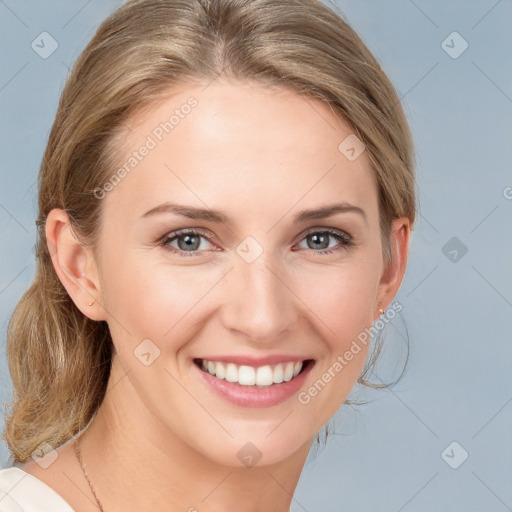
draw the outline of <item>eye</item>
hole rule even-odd
[[[330,254],[340,250],[346,249],[354,245],[352,236],[345,232],[331,229],[320,230],[316,227],[315,230],[309,231],[303,240],[305,240],[308,248],[312,249],[319,254]],[[338,241],[338,244],[333,246],[328,243],[330,239],[334,239]]]
[[[211,236],[203,230],[181,230],[167,234],[158,242],[164,249],[182,256],[200,256],[203,251],[208,249],[203,247],[202,240],[211,243]],[[340,250],[346,249],[354,245],[352,237],[346,232],[330,229],[317,229],[308,232],[302,240],[306,241],[308,248],[319,254],[330,254]],[[329,245],[332,239],[338,241],[337,245]],[[178,246],[172,246],[174,242]]]
[[[182,230],[180,231],[174,232],[167,234],[160,240],[159,244],[166,250],[185,256],[194,256],[201,252],[200,249],[205,250],[201,243],[201,239],[207,240],[209,243],[211,236],[200,230]],[[170,245],[175,242],[177,242],[177,247]]]

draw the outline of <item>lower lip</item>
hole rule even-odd
[[[214,376],[202,370],[194,363],[192,363],[206,384],[210,387],[219,395],[230,402],[241,407],[250,407],[259,408],[275,406],[285,401],[298,392],[314,364],[311,360],[305,369],[298,375],[289,381],[278,384],[274,384],[266,388],[259,388],[244,386],[237,383],[232,383]]]

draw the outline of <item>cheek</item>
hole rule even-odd
[[[311,317],[316,316],[320,360],[316,372],[317,381],[298,398],[300,403],[307,404],[311,401],[314,412],[325,421],[334,414],[347,397],[361,373],[368,354],[371,339],[368,333],[373,320],[377,273],[369,271],[366,264],[348,264],[342,267],[325,269],[309,274],[307,278],[302,280],[301,294],[311,311]]]
[[[325,326],[325,337],[329,340],[332,349],[342,350],[349,340],[358,335],[361,331],[370,326],[373,320],[374,308],[377,285],[377,273],[371,270],[363,263],[350,263],[330,268],[325,267],[309,272],[303,272],[303,278],[295,282],[302,298],[311,310]]]
[[[121,337],[114,336],[114,340],[126,340],[130,332],[132,343],[137,343],[146,338],[153,340],[161,348],[174,339],[188,339],[193,337],[194,322],[190,322],[207,301],[208,293],[222,276],[222,271],[217,268],[199,270],[199,267],[174,267],[161,261],[154,262],[148,257],[143,257],[134,253],[131,258],[127,258],[121,263],[110,262],[104,285],[104,300],[110,319],[109,323]]]

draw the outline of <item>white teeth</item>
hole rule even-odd
[[[218,378],[223,379],[225,378],[226,374],[226,368],[224,364],[219,362],[215,364],[215,374]]]
[[[288,382],[289,381],[292,379],[294,370],[294,363],[288,363],[285,368],[284,371],[284,381]]]
[[[226,369],[226,371],[225,380],[229,382],[238,382],[238,369],[235,364],[229,363],[228,362]]]
[[[278,364],[274,369],[273,376],[273,382],[276,383],[282,383],[284,379],[283,380],[284,369],[283,371],[283,366],[282,364]]]
[[[267,366],[259,367],[257,368],[255,382],[257,385],[264,386],[268,386],[273,384],[273,374],[272,369],[268,364]]]
[[[256,384],[255,370],[253,367],[247,366],[239,366],[239,376],[238,383],[242,385],[252,386]]]
[[[203,359],[201,363],[202,369],[215,376],[220,379],[224,379],[229,382],[236,383],[246,386],[268,386],[284,382],[288,382],[299,374],[303,366],[303,362],[292,362],[280,364],[273,366],[268,365],[256,368],[245,365],[238,366],[232,363],[227,363],[208,361]]]

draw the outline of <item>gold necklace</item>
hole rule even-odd
[[[91,481],[88,476],[83,464],[81,453],[79,445],[79,437],[73,443],[74,451],[79,463],[84,475],[95,498],[100,511],[104,512],[103,507],[95,491]]]

